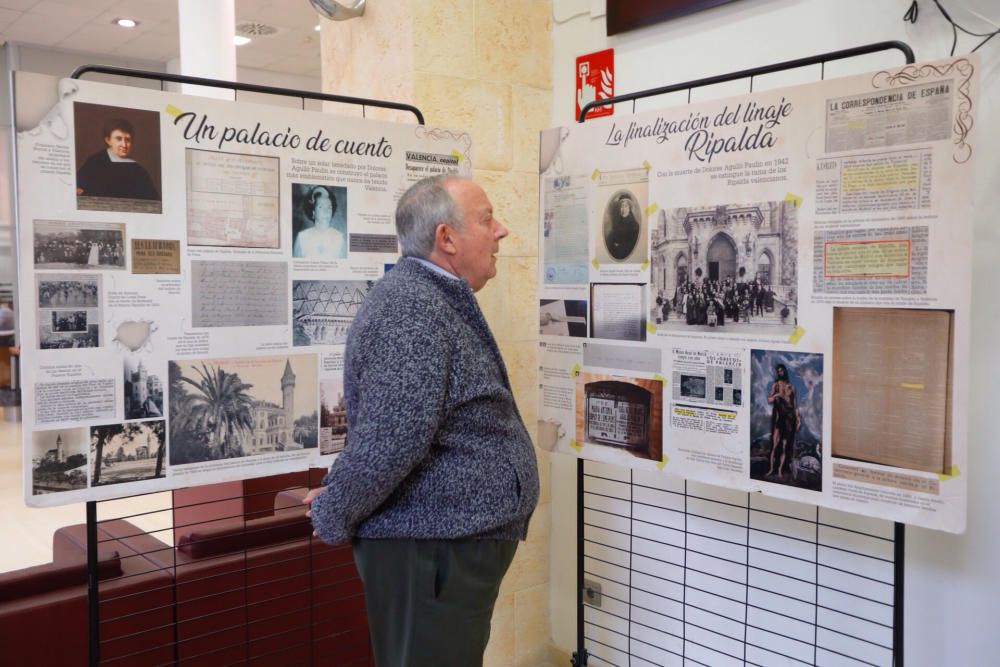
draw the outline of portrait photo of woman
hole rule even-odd
[[[298,258],[329,259],[347,258],[347,239],[346,221],[347,193],[345,187],[307,184],[293,184],[293,257]]]

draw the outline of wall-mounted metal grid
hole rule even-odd
[[[893,667],[895,647],[900,645],[897,609],[900,605],[902,528],[893,523],[754,494],[744,493],[586,460],[582,477],[582,636],[589,666],[635,667],[703,665],[709,667],[760,666]]]

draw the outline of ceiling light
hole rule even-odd
[[[235,46],[241,46],[249,43],[252,41],[250,38],[238,35],[236,35],[233,39]]]
[[[139,23],[138,21],[133,19],[127,18],[116,18],[111,22],[121,27],[128,28],[132,28],[136,27]]]

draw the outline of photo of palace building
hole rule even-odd
[[[754,203],[671,209],[660,211],[653,228],[651,247],[652,321],[678,327],[686,325],[718,327],[718,332],[765,328],[769,325],[794,325],[797,314],[797,245],[798,229],[797,210],[792,202],[767,201]]]
[[[163,417],[163,385],[159,376],[148,373],[143,361],[139,360],[137,364],[133,363],[131,359],[126,359],[124,366],[124,402],[126,419],[159,418]]]
[[[314,355],[195,361],[171,361],[169,365],[170,385],[170,461],[172,465],[314,448],[318,442],[318,416],[316,408],[316,364]]]

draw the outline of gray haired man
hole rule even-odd
[[[353,322],[347,339],[344,380],[348,428],[347,444],[324,479],[323,486],[307,495],[316,535],[330,544],[353,540],[355,560],[363,580],[372,642],[378,667],[465,667],[481,665],[499,586],[538,501],[539,483],[533,446],[513,398],[510,383],[496,343],[473,294],[496,274],[496,253],[508,230],[496,219],[486,193],[469,179],[448,176],[425,179],[413,185],[399,200],[395,220],[403,257],[371,290]]]

